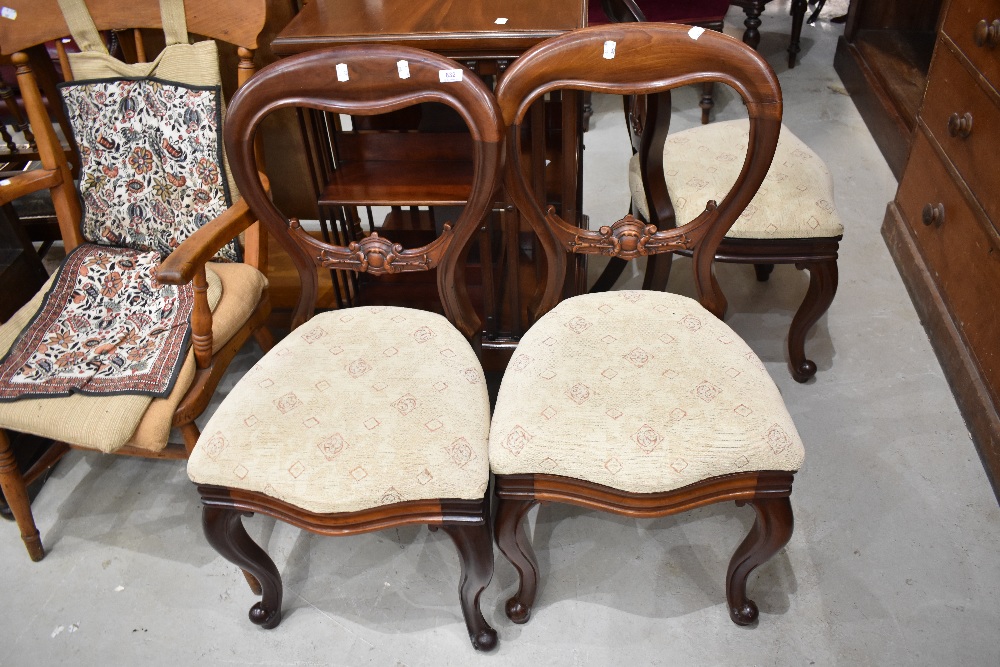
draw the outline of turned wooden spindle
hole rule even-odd
[[[211,367],[213,346],[212,323],[212,315],[208,300],[208,286],[205,266],[200,264],[193,280],[193,284],[195,303],[191,318],[192,334],[192,342],[198,369]]]
[[[7,436],[4,431],[0,429],[0,487],[20,529],[22,539],[32,561],[39,561],[46,555],[30,510],[30,501],[27,491],[25,481],[19,469]]]

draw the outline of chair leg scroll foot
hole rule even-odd
[[[758,499],[749,501],[756,513],[756,521],[746,537],[736,550],[731,560],[727,575],[727,598],[730,616],[733,622],[739,625],[749,625],[758,618],[758,609],[755,603],[746,596],[747,579],[754,569],[768,560],[783,547],[787,544],[792,534],[794,522],[789,497],[780,498]]]
[[[481,611],[480,596],[492,579],[494,568],[493,554],[488,523],[484,521],[482,525],[446,525],[440,526],[452,539],[459,553],[462,573],[459,588],[459,593],[463,614],[471,641],[475,650],[488,651],[496,647],[498,640],[497,633],[486,621]]]
[[[262,595],[262,600],[253,605],[249,613],[250,621],[266,629],[272,629],[280,623],[281,617],[282,585],[279,573],[272,560],[248,535],[242,523],[242,516],[240,511],[207,506],[203,510],[203,528],[208,541],[219,554],[242,569],[253,590],[255,582]]]
[[[6,433],[0,430],[0,488],[20,531],[23,543],[32,561],[37,562],[44,558],[45,552],[31,511],[30,502],[24,479],[16,461]]]
[[[810,329],[828,309],[836,293],[838,282],[838,269],[836,259],[819,262],[795,265],[799,269],[809,270],[810,282],[807,293],[794,317],[789,330],[788,345],[789,359],[793,378],[800,383],[805,382],[815,375],[817,368],[814,362],[806,358],[804,346],[806,337]]]
[[[537,559],[523,527],[524,516],[537,502],[533,501],[507,500],[500,498],[496,506],[497,515],[495,527],[495,537],[500,550],[519,573],[519,588],[517,594],[509,599],[505,605],[505,613],[512,622],[522,624],[529,620],[537,592],[538,570]]]

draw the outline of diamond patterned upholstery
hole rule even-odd
[[[674,490],[702,480],[732,473],[768,470],[796,471],[803,461],[804,448],[779,393],[760,360],[732,330],[692,299],[666,292],[620,291],[583,295],[563,301],[527,331],[507,369],[494,413],[490,442],[490,465],[496,475],[540,473],[581,479],[628,492],[651,493]]]
[[[832,178],[822,159],[782,124],[777,150],[771,166],[757,194],[726,235],[730,238],[772,239],[823,238],[842,236],[843,227],[834,205]],[[678,226],[691,221],[705,209],[706,202],[711,199],[720,201],[732,187],[740,173],[747,150],[749,135],[749,120],[740,119],[699,126],[670,135],[665,142],[663,154],[666,182],[674,207]],[[642,218],[648,221],[649,215],[641,178],[638,155],[630,161],[629,178],[633,201]]]
[[[358,307],[317,315],[282,340],[238,382],[210,420],[188,462],[188,475],[197,483],[260,492],[314,513],[351,512],[403,501],[441,498],[482,499],[488,484],[489,401],[483,371],[469,343],[442,315],[396,307]]]

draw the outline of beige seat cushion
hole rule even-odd
[[[782,125],[777,149],[770,168],[757,194],[726,235],[731,238],[768,239],[829,238],[843,235],[843,227],[834,205],[832,177],[822,160],[786,127]],[[720,203],[738,179],[749,145],[749,120],[743,119],[711,123],[670,135],[665,143],[663,156],[667,185],[674,206],[678,226],[688,222],[704,211],[707,201],[714,199]],[[650,218],[642,184],[638,156],[633,156],[629,169],[630,188],[637,211],[646,221]]]
[[[732,330],[693,300],[676,294],[642,291],[618,291],[573,297],[561,303],[527,331],[505,373],[493,417],[489,449],[491,470],[496,474],[544,473],[584,480],[629,492],[646,493],[670,491],[719,475],[762,470],[796,471],[802,465],[805,450],[777,389],[760,360]]]
[[[162,449],[167,443],[173,411],[193,381],[195,372],[193,355],[190,351],[170,394],[164,398],[136,395],[91,396],[80,394],[59,397],[0,403],[0,428],[29,433],[111,453],[127,444],[154,450]],[[210,305],[213,309],[213,331],[217,348],[232,336],[256,305],[266,281],[255,268],[241,264],[212,264],[208,271]],[[0,354],[5,354],[20,332],[40,307],[52,280],[27,304],[0,328]]]
[[[320,314],[282,340],[241,379],[212,416],[188,462],[188,472],[193,482],[260,492],[314,513],[351,512],[403,501],[441,498],[480,499],[488,485],[489,401],[482,368],[468,342],[446,319],[437,314],[404,308],[362,307]]]

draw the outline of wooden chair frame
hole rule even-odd
[[[493,95],[475,75],[463,68],[463,82],[440,82],[439,71],[459,68],[456,62],[428,52],[406,47],[363,45],[311,52],[281,60],[262,70],[233,100],[224,134],[236,182],[251,208],[294,261],[303,287],[293,318],[293,330],[314,314],[317,291],[317,267],[348,270],[377,275],[437,268],[437,284],[446,315],[466,337],[473,338],[481,323],[472,308],[460,271],[472,237],[495,200],[503,156],[502,125]],[[377,115],[426,102],[438,102],[452,107],[465,119],[472,136],[474,174],[471,193],[460,217],[432,243],[410,250],[375,233],[346,247],[324,243],[303,231],[296,219],[287,220],[272,203],[257,176],[251,148],[262,119],[275,110],[294,107],[355,116]],[[248,513],[262,513],[321,535],[348,535],[413,524],[427,524],[433,531],[440,527],[453,539],[461,559],[460,600],[473,647],[487,651],[495,646],[498,638],[479,610],[479,596],[492,578],[493,564],[488,497],[478,500],[441,499],[403,502],[350,513],[317,514],[298,508],[261,493],[203,485],[198,487],[204,503],[204,528],[209,541],[222,555],[245,570],[252,590],[263,599],[251,608],[250,620],[268,629],[277,626],[281,617],[282,583],[271,558],[247,536],[240,517]],[[350,85],[337,85],[337,63],[349,63]],[[396,62],[408,60],[409,79],[399,79]]]
[[[539,236],[546,255],[548,280],[535,315],[545,314],[560,298],[568,253],[602,254],[627,259],[687,249],[693,253],[696,286],[701,304],[720,318],[727,305],[711,271],[718,244],[760,187],[777,145],[782,107],[779,84],[771,68],[748,47],[726,36],[709,31],[694,41],[681,26],[635,23],[589,28],[550,40],[525,53],[506,73],[497,86],[497,96],[508,131],[508,154],[518,155],[521,123],[531,102],[555,88],[569,88],[621,95],[655,94],[683,85],[719,80],[737,90],[746,103],[751,124],[750,148],[737,184],[717,206],[711,203],[697,219],[679,228],[660,231],[629,216],[596,232],[581,230],[560,219],[552,210],[542,211],[519,164],[508,160],[504,184]],[[746,595],[747,576],[788,542],[794,525],[790,502],[793,472],[765,471],[718,476],[668,493],[631,493],[569,477],[547,474],[496,475],[496,543],[521,576],[518,592],[505,603],[506,615],[517,624],[528,621],[538,588],[538,562],[522,525],[526,512],[538,502],[559,502],[634,517],[662,517],[724,500],[750,504],[756,512],[755,524],[734,554],[727,575],[727,595],[731,619],[738,624],[750,624],[758,615],[757,607]],[[612,60],[601,56],[606,41],[616,42],[616,54]]]
[[[191,336],[197,367],[194,382],[174,412],[171,426],[180,430],[185,444],[154,452],[126,446],[115,453],[152,458],[186,459],[200,435],[195,420],[206,408],[230,361],[252,335],[265,351],[273,344],[265,324],[270,313],[270,303],[266,289],[249,319],[221,349],[213,353],[212,316],[208,301],[205,265],[221,247],[245,231],[244,262],[266,271],[266,244],[246,203],[242,199],[187,239],[159,266],[158,279],[166,284],[194,283],[195,302]],[[81,208],[69,165],[42,102],[42,96],[25,51],[35,45],[54,40],[61,47],[60,39],[69,33],[56,0],[13,0],[6,3],[19,13],[17,21],[0,21],[0,46],[17,67],[17,77],[40,156],[41,168],[14,176],[0,191],[0,206],[32,192],[49,188],[67,254],[84,241],[80,230]],[[238,84],[243,85],[255,71],[253,56],[265,21],[266,3],[229,0],[207,4],[189,3],[185,9],[189,32],[229,42],[239,47]],[[68,451],[72,445],[56,441],[35,465],[23,474],[18,468],[5,433],[0,429],[0,484],[20,529],[23,540],[32,560],[41,560],[45,553],[27,501],[26,487]],[[90,11],[98,30],[134,30],[138,46],[142,44],[140,29],[162,29],[158,0],[132,0],[126,13],[117,0],[87,0]],[[71,71],[63,50],[59,49],[64,73]],[[140,58],[145,58],[145,49],[139,49]]]

